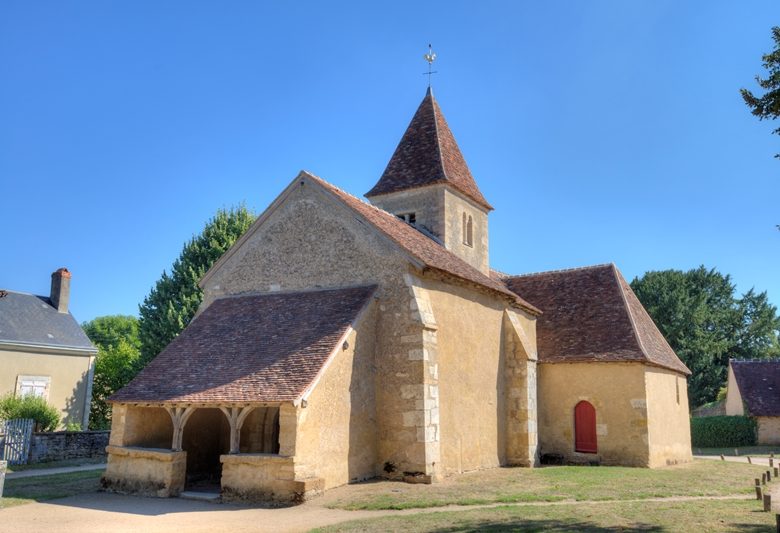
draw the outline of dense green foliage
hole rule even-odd
[[[109,396],[128,383],[138,371],[138,363],[140,356],[140,342],[138,332],[138,319],[132,316],[115,315],[96,318],[81,325],[91,341],[99,350],[96,360],[93,384],[89,429],[110,429],[111,407],[106,401]]]
[[[774,120],[780,117],[780,27],[773,27],[771,31],[775,46],[773,51],[762,57],[764,67],[767,71],[767,77],[756,76],[756,80],[759,86],[766,91],[763,95],[757,96],[747,89],[741,89],[741,94],[745,102],[751,109],[753,114],[761,120],[768,119]],[[780,135],[780,127],[772,132]],[[774,156],[780,158],[780,153]]]
[[[32,395],[14,396],[12,393],[0,398],[0,419],[6,420],[19,419],[33,419],[36,423],[36,431],[52,431],[56,429],[60,422],[60,414],[58,409],[47,402],[44,398]]]
[[[180,255],[173,263],[170,274],[164,272],[140,307],[139,335],[141,343],[141,353],[140,364],[141,368],[152,359],[185,328],[194,315],[202,300],[202,292],[197,282],[234,242],[249,228],[256,217],[243,205],[228,210],[222,209],[208,222],[200,235],[194,237],[186,243]]]
[[[691,418],[691,432],[692,446],[704,448],[754,446],[757,440],[757,425],[754,419],[744,416],[708,416],[708,417]]]
[[[719,390],[725,383],[729,358],[766,358],[780,355],[778,340],[780,333],[780,319],[777,314],[777,308],[769,304],[766,292],[757,293],[752,289],[740,297],[735,296],[735,287],[728,276],[702,267],[685,272],[676,270],[647,272],[643,277],[634,279],[630,285],[664,336],[680,358],[692,372],[689,382],[689,399],[691,409],[716,399]]]

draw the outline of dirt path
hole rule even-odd
[[[77,472],[105,469],[107,465],[105,463],[99,464],[92,464],[76,466],[62,467],[47,468],[24,470],[16,472],[9,472],[5,475],[7,480],[59,474]]]
[[[53,501],[23,505],[0,510],[0,532],[50,533],[54,531],[86,533],[110,531],[120,533],[141,531],[145,533],[176,531],[199,532],[272,532],[298,532],[354,519],[429,513],[433,512],[481,509],[510,505],[521,507],[579,505],[613,505],[616,501],[569,501],[508,504],[503,503],[471,506],[456,506],[398,511],[349,511],[326,508],[316,501],[295,507],[279,509],[262,509],[226,504],[214,504],[189,500],[144,498],[103,493],[92,493]],[[683,497],[624,500],[620,502],[649,502],[750,499],[748,495],[715,497]]]

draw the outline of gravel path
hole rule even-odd
[[[102,464],[93,464],[77,466],[65,467],[45,468],[25,470],[17,472],[10,472],[6,473],[6,479],[8,480],[24,478],[59,474],[104,469],[108,466],[104,463]]]

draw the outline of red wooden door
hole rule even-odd
[[[594,406],[586,401],[580,401],[575,407],[575,451],[586,453],[597,453],[596,416],[596,412]]]

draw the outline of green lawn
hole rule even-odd
[[[503,468],[474,472],[446,478],[443,482],[432,486],[385,482],[371,482],[343,487],[326,494],[324,503],[330,507],[353,510],[403,509],[437,507],[449,505],[471,505],[495,503],[532,502],[550,502],[566,500],[622,500],[680,496],[754,495],[754,477],[760,477],[767,467],[719,461],[698,460],[688,464],[658,469],[566,466],[531,469],[519,468]]]
[[[607,504],[585,504],[540,506],[506,506],[465,511],[443,511],[352,521],[313,531],[324,532],[360,531],[365,532],[402,531],[407,532],[524,531],[569,532],[612,532],[616,531],[677,532],[701,531],[712,532],[742,532],[753,533],[774,531],[775,514],[761,512],[759,502],[747,500],[712,500],[688,502],[611,502]]]
[[[0,508],[27,503],[65,497],[88,492],[96,492],[99,488],[99,481],[103,471],[99,470],[44,476],[39,476],[17,479],[6,479],[2,498],[0,498]]]

